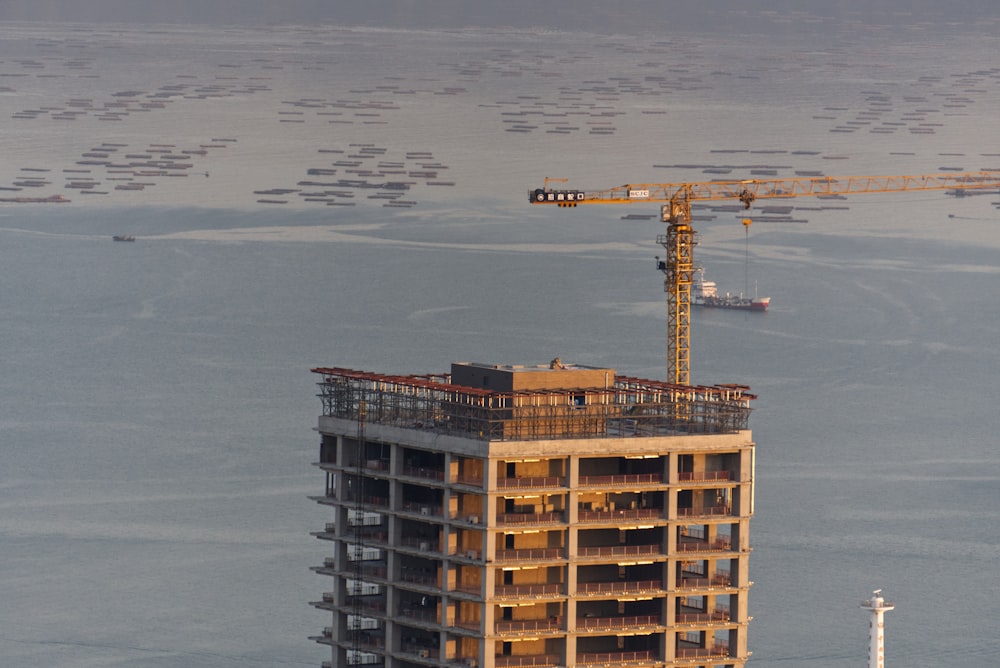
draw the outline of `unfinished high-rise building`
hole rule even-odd
[[[541,367],[454,363],[449,374],[393,376],[338,368],[317,368],[321,402],[319,468],[326,474],[325,494],[315,498],[330,510],[329,523],[314,535],[330,543],[325,560],[313,569],[325,577],[324,594],[312,605],[330,613],[328,624],[314,640],[330,647],[330,668],[373,664],[390,668],[505,668],[641,666],[740,667],[747,661],[749,522],[754,510],[754,445],[748,425],[752,396],[744,386],[685,386],[617,375],[613,369],[573,366],[554,361]]]

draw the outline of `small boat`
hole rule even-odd
[[[113,235],[113,241],[120,242],[133,242],[136,240],[134,236],[130,235]]]
[[[692,287],[691,303],[696,306],[715,308],[757,311],[764,311],[768,308],[771,297],[753,297],[753,298],[727,293],[723,295],[718,294],[716,282],[704,280],[703,271],[699,270],[695,281]]]

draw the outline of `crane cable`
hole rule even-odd
[[[745,229],[745,290],[744,294],[746,299],[750,299],[749,292],[748,278],[749,276],[749,231],[752,221],[749,217],[742,218],[742,223]]]

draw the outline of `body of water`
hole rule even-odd
[[[306,496],[321,494],[313,366],[339,366],[392,373],[444,372],[452,361],[538,364],[554,357],[643,377],[665,378],[666,302],[654,260],[660,223],[621,216],[658,213],[655,206],[530,208],[526,192],[554,176],[591,191],[628,183],[999,169],[997,28],[911,26],[895,30],[836,25],[806,34],[776,26],[770,34],[637,36],[505,31],[385,31],[316,26],[232,28],[20,24],[0,30],[0,115],[5,116],[0,198],[61,195],[68,204],[3,204],[0,210],[0,337],[4,350],[0,389],[0,659],[10,666],[317,666],[329,653],[310,640],[329,620],[310,606],[327,584],[308,568],[321,563],[329,546],[311,537],[329,516]],[[768,313],[694,312],[692,376],[697,383],[744,383],[759,395],[751,424],[758,447],[757,513],[752,523],[750,664],[761,667],[845,668],[866,662],[868,617],[857,605],[879,587],[898,607],[886,617],[891,664],[911,668],[994,665],[1000,658],[994,627],[1000,457],[996,450],[1000,239],[995,193],[966,198],[933,193],[860,195],[847,201],[805,198],[757,205],[747,234],[736,210],[698,206],[699,262],[724,291],[756,290],[773,298]],[[113,243],[114,234],[133,234],[136,243]]]

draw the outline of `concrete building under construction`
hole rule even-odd
[[[335,368],[316,368],[321,399],[319,468],[326,474],[325,494],[315,499],[331,510],[329,523],[314,535],[331,543],[327,558],[313,570],[326,577],[322,598],[312,605],[331,614],[327,627],[313,639],[331,648],[330,668],[372,664],[389,668],[484,668],[648,666],[740,667],[747,661],[749,522],[754,510],[754,445],[748,425],[752,395],[743,386],[687,386],[620,376],[613,369],[567,366],[556,360],[541,367],[454,363],[449,374],[396,376]]]

